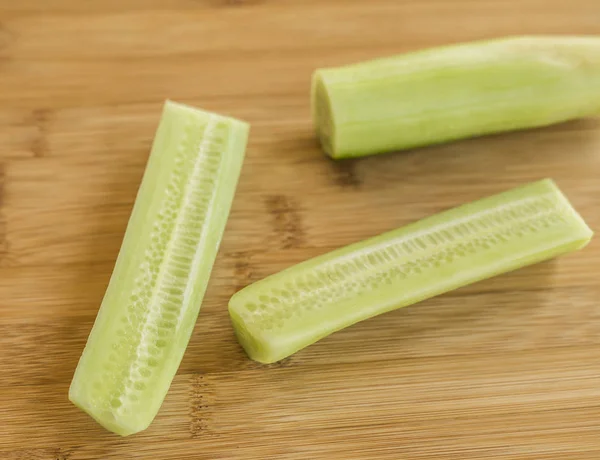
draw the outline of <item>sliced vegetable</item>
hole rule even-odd
[[[69,391],[69,399],[109,430],[121,435],[128,435],[145,429],[155,417],[181,361],[196,320],[228,216],[243,161],[249,128],[244,122],[167,101],[165,106],[147,166],[110,282]]]
[[[541,126],[600,113],[600,37],[548,37],[518,37],[448,46],[336,68],[317,70],[313,76],[312,99],[314,123],[323,148],[332,158],[354,157],[410,148],[486,134]]]
[[[304,262],[250,285],[234,295],[229,304],[229,312],[239,341],[251,358],[262,363],[271,363],[282,359],[332,333],[357,322],[434,296],[474,282],[581,248],[589,242],[592,232],[551,180],[544,180],[449,210],[363,242],[346,247]]]

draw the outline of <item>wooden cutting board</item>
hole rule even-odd
[[[543,177],[553,177],[592,227],[600,229],[600,120],[577,121],[545,129],[489,137],[395,154],[336,163],[322,156],[311,130],[308,91],[312,69],[452,42],[525,33],[600,34],[599,0],[403,0],[97,0],[0,0],[0,357],[0,458],[16,460],[153,459],[596,459],[600,458],[600,242],[594,240],[584,251],[498,277],[360,324],[332,336],[279,363],[265,367],[249,360],[235,340],[226,309],[228,298],[245,285],[305,259],[400,226],[433,213]],[[148,431],[125,439],[108,433],[66,400],[69,383],[107,285],[145,164],[163,101],[168,98],[251,121],[252,132],[246,161],[221,249],[189,348],[160,413]]]

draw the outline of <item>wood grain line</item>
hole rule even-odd
[[[251,261],[254,251],[242,251],[233,253],[228,256],[234,260],[233,281],[233,286],[232,295],[239,291],[253,282],[256,281],[253,276],[252,266]]]
[[[38,135],[34,139],[31,146],[31,150],[34,157],[39,158],[45,157],[49,152],[49,148],[47,138],[48,134],[47,125],[51,112],[46,109],[37,109],[32,111],[32,116],[33,122],[38,131]]]
[[[197,438],[209,435],[208,412],[208,394],[211,390],[208,385],[203,375],[199,374],[193,374],[190,379],[189,414],[190,421],[189,426],[190,434],[192,438]]]
[[[272,216],[274,229],[280,240],[280,244],[283,249],[288,249],[305,245],[305,233],[302,218],[298,204],[295,199],[285,195],[272,195],[267,197],[265,201],[268,212]]]
[[[73,449],[53,448],[44,448],[40,449],[29,449],[5,452],[0,452],[0,457],[4,460],[71,460],[73,453]]]
[[[331,160],[334,172],[334,181],[337,185],[354,189],[359,189],[362,183],[362,181],[357,172],[357,163],[361,160],[353,159],[346,159],[348,160],[337,161]]]
[[[265,2],[265,0],[213,0],[214,6],[231,8],[238,7],[245,7],[254,6]]]
[[[72,450],[62,449],[63,448],[58,448],[56,452],[56,460],[70,460],[72,456],[73,452]]]

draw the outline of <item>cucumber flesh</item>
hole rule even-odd
[[[196,320],[229,213],[245,152],[249,128],[244,122],[168,101],[165,105],[149,159],[111,279],[69,390],[69,399],[109,430],[124,436],[146,429],[157,413],[181,361]]]
[[[230,315],[238,340],[251,358],[262,363],[271,363],[282,359],[336,331],[360,321],[434,296],[474,282],[581,248],[590,241],[592,232],[552,181],[547,179],[449,210],[376,237],[306,261],[255,283],[236,293],[229,302]]]
[[[312,96],[313,120],[324,151],[333,158],[353,157],[405,149],[486,134],[543,126],[600,113],[600,37],[539,36],[535,37],[515,37],[441,47],[335,68],[316,70],[313,75]]]

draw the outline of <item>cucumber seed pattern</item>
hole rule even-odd
[[[246,299],[244,316],[246,321],[266,330],[275,330],[283,328],[287,320],[309,314],[311,310],[326,308],[346,299],[363,295],[441,267],[455,263],[474,254],[508,244],[516,238],[520,238],[551,227],[569,225],[567,205],[552,194],[528,198],[482,211],[463,218],[440,224],[428,230],[398,237],[347,255],[325,261],[319,266],[297,272],[282,285],[271,284],[266,286],[257,294]]]
[[[106,409],[120,415],[130,413],[141,399],[140,394],[150,386],[149,381],[160,372],[158,368],[168,350],[168,345],[182,325],[182,319],[190,300],[201,262],[201,255],[206,229],[205,225],[215,196],[216,179],[228,138],[228,125],[217,117],[212,116],[207,119],[199,118],[187,124],[174,161],[174,166],[156,219],[152,226],[150,243],[147,249],[126,308],[121,319],[123,325],[119,328],[103,373],[94,385],[96,392],[109,389],[111,396],[108,400]],[[104,399],[99,396],[95,401],[101,404]]]

